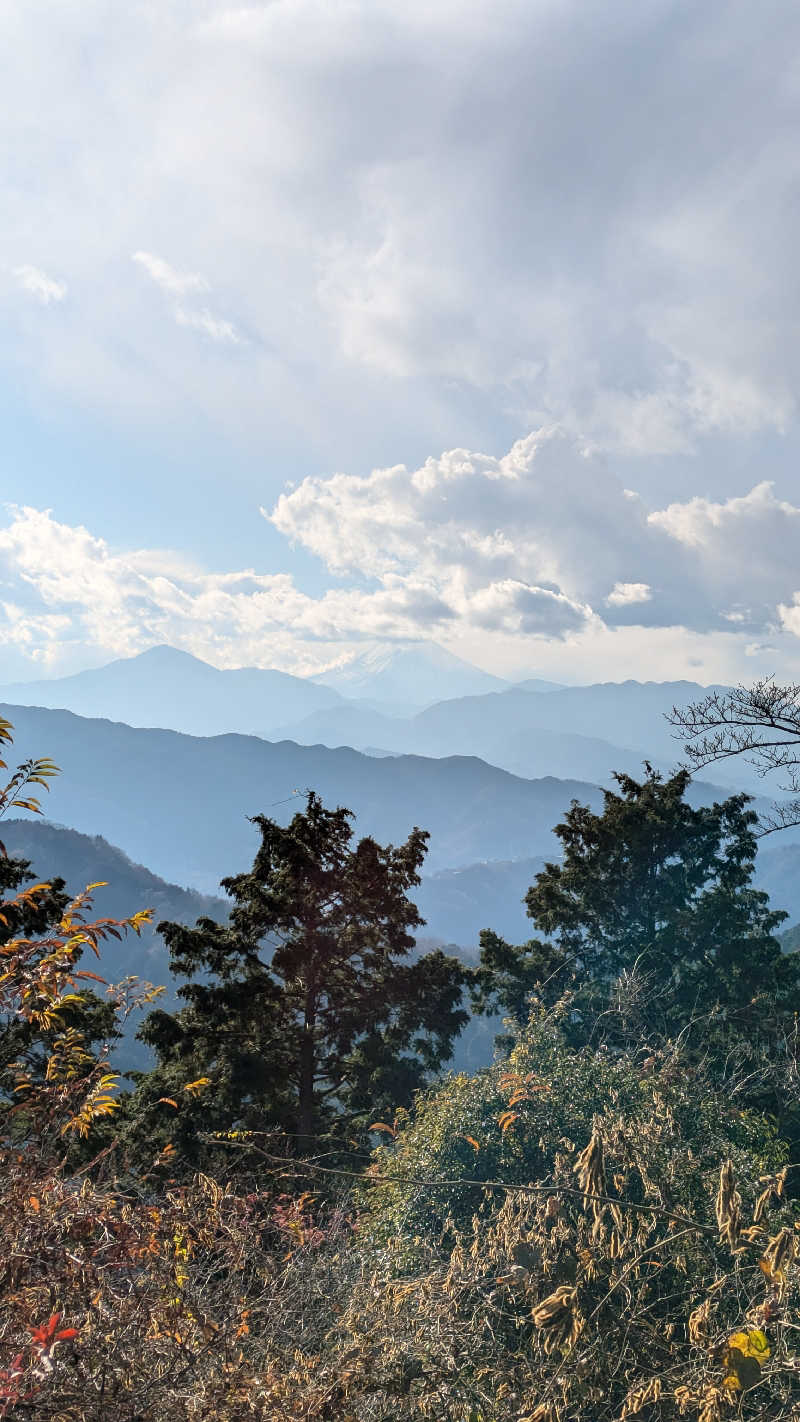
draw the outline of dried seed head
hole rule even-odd
[[[766,1267],[765,1271],[774,1279],[782,1279],[787,1265],[791,1263],[795,1256],[796,1248],[796,1241],[793,1231],[788,1228],[782,1228],[777,1235],[770,1239],[764,1251],[762,1262]]]
[[[711,1298],[707,1298],[693,1310],[688,1319],[688,1333],[690,1342],[697,1345],[704,1339],[710,1318],[711,1306]]]
[[[576,1298],[576,1291],[574,1287],[561,1285],[550,1295],[534,1307],[532,1311],[532,1317],[535,1327],[545,1329],[564,1321],[567,1314],[571,1312]]]
[[[736,1189],[732,1162],[728,1158],[721,1168],[719,1185],[716,1201],[716,1216],[721,1242],[726,1242],[734,1250],[739,1242],[740,1226],[740,1213],[741,1197]]]
[[[595,1129],[588,1144],[578,1157],[573,1170],[578,1178],[578,1183],[585,1195],[606,1194],[606,1185],[604,1163],[603,1140]]]
[[[658,1402],[662,1394],[662,1383],[660,1378],[653,1378],[645,1384],[631,1390],[626,1397],[620,1416],[620,1422],[624,1422],[626,1418],[640,1412],[644,1407]]]

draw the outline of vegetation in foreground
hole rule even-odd
[[[139,931],[146,914],[119,921],[93,919],[90,898],[66,904],[61,886],[32,885],[19,862],[3,861],[0,1096],[0,1417],[92,1422],[152,1422],[169,1417],[469,1422],[606,1422],[619,1418],[800,1418],[800,1245],[792,1106],[797,1094],[797,982],[772,937],[779,918],[750,887],[753,827],[741,796],[710,812],[687,812],[680,783],[648,773],[641,784],[621,778],[601,817],[567,816],[563,866],[548,866],[528,897],[539,939],[518,949],[489,937],[471,989],[476,1010],[500,1001],[526,1010],[508,1022],[503,1059],[479,1074],[419,1080],[391,1062],[428,1041],[431,1074],[447,1056],[416,983],[406,941],[405,890],[419,863],[421,837],[398,850],[350,845],[347,819],[313,801],[280,840],[265,821],[263,860],[237,882],[241,917],[208,949],[208,925],[172,930],[171,950],[190,968],[182,1011],[150,1018],[145,1030],[161,1040],[159,1067],[122,1099],[107,1062],[111,1023],[155,995],[147,985],[125,982],[96,997],[88,958],[105,935]],[[31,761],[11,778],[2,805],[35,810],[28,787],[46,782],[54,767]],[[322,1015],[310,1097],[302,1095],[307,1047],[309,985]],[[459,1027],[456,969],[443,960],[432,981],[449,1006],[448,1041]],[[335,872],[326,881],[305,832],[313,816],[325,847],[336,846]],[[265,1050],[271,1072],[235,1078],[232,1066]],[[346,901],[350,867],[377,891]],[[367,1082],[380,1083],[381,1120],[369,1119]],[[278,932],[284,953],[262,947],[265,932]],[[366,1020],[346,1005],[374,1003]]]

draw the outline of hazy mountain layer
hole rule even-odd
[[[428,869],[555,852],[557,842],[551,832],[573,797],[599,806],[601,798],[598,788],[577,780],[525,780],[473,758],[455,757],[433,760],[412,756],[376,758],[348,749],[332,750],[234,735],[198,739],[170,731],[137,728],[49,709],[3,706],[1,711],[15,724],[15,757],[49,754],[64,771],[54,783],[47,804],[47,817],[87,833],[99,833],[167,879],[213,893],[221,877],[251,863],[258,834],[247,818],[261,812],[286,821],[300,805],[306,789],[315,789],[326,802],[354,809],[359,833],[398,843],[416,824],[431,831]]]
[[[476,667],[433,642],[370,643],[344,665],[322,674],[315,679],[348,696],[399,707],[421,707],[441,699],[508,689],[508,682]]]
[[[285,723],[300,721],[316,712],[342,704],[345,697],[364,699],[364,709],[387,710],[403,716],[444,697],[504,689],[510,684],[479,669],[432,643],[416,644],[371,644],[348,665],[314,679],[270,669],[249,668],[220,670],[187,653],[168,646],[158,646],[140,654],[67,677],[1,686],[0,697],[10,703],[70,710],[83,716],[106,717],[136,726],[169,728],[197,735],[237,733],[268,735]]]
[[[638,775],[645,759],[667,771],[680,759],[681,747],[665,717],[674,705],[684,706],[702,696],[707,689],[693,682],[645,683],[629,681],[541,691],[516,687],[505,691],[441,701],[408,718],[389,717],[352,703],[318,710],[301,722],[284,724],[277,734],[307,745],[349,746],[436,757],[455,754],[474,755],[527,779],[549,775],[607,783],[614,769]],[[765,786],[744,762],[714,767],[713,778],[723,784],[764,794]]]
[[[230,732],[265,735],[288,719],[303,718],[317,710],[338,705],[343,698],[331,687],[275,670],[254,669],[219,670],[185,652],[161,645],[134,657],[68,677],[0,688],[2,699],[16,704],[65,709],[84,716],[107,717],[135,726],[174,728],[195,735],[212,735]]]

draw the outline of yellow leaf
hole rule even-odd
[[[728,1348],[740,1351],[743,1355],[755,1358],[759,1361],[763,1361],[770,1356],[770,1347],[765,1333],[759,1329],[754,1329],[747,1332],[737,1332],[728,1339]]]
[[[168,1104],[172,1107],[177,1110],[178,1108],[178,1103],[173,1098],[167,1097],[158,1098],[156,1105],[161,1103]]]
[[[737,1349],[743,1353],[747,1353],[749,1341],[747,1333],[742,1332],[736,1332],[728,1340],[728,1347]]]
[[[198,1091],[210,1084],[211,1078],[206,1076],[204,1076],[184,1085],[183,1090],[190,1093]]]

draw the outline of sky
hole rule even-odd
[[[338,664],[369,641],[432,640],[500,675],[563,679],[800,680],[800,9],[790,1],[690,0],[276,0],[235,6],[217,0],[2,0],[0,160],[0,682],[56,676],[169,642],[221,666],[262,665],[307,674]]]

